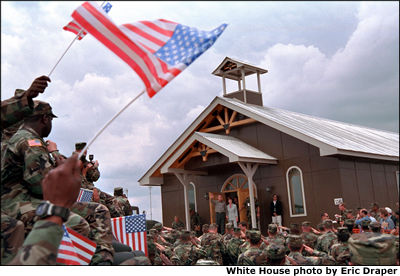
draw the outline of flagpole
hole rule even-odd
[[[152,221],[152,204],[151,189],[153,187],[149,186],[150,201],[150,218]]]
[[[101,134],[120,114],[124,111],[134,102],[141,96],[145,93],[146,90],[145,89],[142,91],[134,98],[129,102],[104,125],[96,134],[87,144],[80,153],[78,157],[78,159],[81,158],[81,157],[83,154]]]
[[[56,67],[59,63],[66,53],[70,48],[79,36],[82,34],[83,30],[81,30],[72,41],[62,55],[51,70],[49,74],[48,75],[49,78],[50,76],[53,72]],[[106,1],[103,1],[103,2],[100,7],[102,7]]]

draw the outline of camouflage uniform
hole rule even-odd
[[[333,244],[331,248],[330,249],[330,253],[329,253],[335,260],[337,265],[343,265],[341,266],[348,265],[348,261],[350,260],[350,251],[348,246],[348,242],[338,242],[340,243]]]
[[[266,255],[268,260],[268,264],[266,265],[271,265],[271,262],[277,260],[281,260],[282,262],[284,258],[285,260],[285,255],[286,251],[285,247],[281,244],[271,244],[267,246],[267,248],[263,250],[265,255]]]
[[[365,232],[358,234],[354,234],[350,237],[348,241],[348,245],[350,250],[350,254],[351,262],[356,265],[363,265],[374,266],[379,265],[390,266],[396,264],[396,256],[395,237],[392,235],[379,233],[369,232]]]
[[[205,234],[201,241],[201,245],[204,250],[205,250],[207,258],[212,259],[217,262],[221,265],[223,264],[223,257],[226,251],[226,249],[222,239],[221,235],[217,233],[210,233],[212,232]]]
[[[99,196],[100,200],[99,202],[107,207],[110,213],[111,218],[120,217],[124,216],[124,212],[119,202],[115,197],[108,194],[98,189],[99,191]]]
[[[248,250],[247,250],[238,257],[237,265],[266,265],[267,263],[267,257],[265,252],[259,248],[254,246],[250,246]],[[251,239],[260,241],[261,239],[261,235],[259,231],[250,230],[249,237]]]
[[[183,222],[179,220],[178,222],[173,221],[172,224],[172,228],[176,230],[181,230],[185,228],[185,226]]]
[[[144,256],[136,256],[125,261],[120,264],[121,265],[138,266],[148,266],[152,265],[148,257]]]
[[[243,205],[246,209],[247,222],[249,226],[249,229],[254,228],[258,228],[258,225],[252,226],[251,217],[250,198],[248,196]],[[254,203],[255,207],[256,211],[255,210],[256,218],[256,224],[258,224],[257,209],[258,207],[259,209],[259,204],[257,199],[256,197]]]
[[[123,196],[123,188],[121,187],[116,187],[118,188],[114,188],[114,196],[116,199],[117,203],[120,207],[124,216],[128,216],[133,214],[132,207],[130,204],[128,199]]]
[[[226,245],[229,240],[233,238],[233,235],[230,233],[225,232],[227,233],[223,234],[223,241],[225,245]],[[234,228],[232,223],[228,223],[225,225],[225,229],[231,231],[229,230],[233,230],[233,228]]]
[[[303,232],[302,234],[301,232],[301,237],[305,245],[306,245],[312,248],[315,248],[317,243],[318,237],[317,235],[311,232]]]
[[[228,265],[235,265],[237,264],[237,260],[239,256],[241,253],[240,249],[240,245],[244,242],[244,240],[238,237],[235,236],[227,242],[226,247],[226,252]],[[240,229],[237,230],[240,232]]]
[[[332,221],[328,219],[329,220],[325,220],[323,223],[325,229],[328,229],[324,234],[318,237],[317,244],[315,249],[322,252],[329,253],[329,248],[335,243],[337,243],[337,237],[335,233],[331,230],[330,229],[332,226]]]
[[[184,231],[181,237],[185,239],[185,241],[182,241],[178,246],[174,248],[174,254],[171,259],[172,262],[176,265],[192,265],[196,264],[197,260],[206,256],[206,252],[195,245],[189,240],[187,242],[186,239],[190,237],[190,233],[188,231]]]
[[[19,250],[17,256],[8,264],[13,265],[55,265],[59,246],[63,236],[64,232],[61,226],[55,223],[48,221],[44,220],[40,220],[35,223],[32,230],[25,240],[22,247]]]
[[[325,253],[314,251],[318,256],[304,256],[300,251],[296,251],[294,250],[289,253],[288,257],[294,260],[297,264],[298,265],[332,265],[336,264],[332,257],[329,256]],[[300,235],[289,235],[289,239],[288,244],[291,248],[301,248],[303,242]],[[286,265],[291,265],[290,261],[286,259]]]
[[[3,214],[1,216],[1,264],[4,265],[11,261],[15,256],[17,254],[18,250],[22,245],[24,240],[24,226],[22,222]]]

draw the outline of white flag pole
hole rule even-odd
[[[83,28],[76,36],[69,45],[62,55],[51,70],[49,74],[48,75],[49,78],[50,76],[53,72],[56,67],[59,63],[66,53],[70,48],[79,36],[83,33]],[[102,7],[106,1],[103,1],[103,2],[100,7]]]
[[[146,90],[145,89],[141,92],[127,104],[117,113],[99,130],[96,134],[87,144],[82,150],[79,155],[78,158],[79,160],[83,154],[89,147],[97,138],[120,114],[124,111],[134,102],[141,96],[145,93]]]

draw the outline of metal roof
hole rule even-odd
[[[245,115],[269,126],[317,147],[320,149],[320,155],[324,156],[337,154],[393,161],[399,161],[399,134],[395,133],[331,120],[274,108],[263,107],[242,102],[236,99],[232,99],[224,97],[216,97],[203,111],[194,121],[159,158],[139,180],[141,185],[161,185],[163,178],[151,176],[162,166],[167,162],[176,149],[182,146],[187,137],[193,134],[198,126],[217,105],[222,105]]]
[[[269,121],[318,141],[342,151],[355,152],[394,157],[399,157],[399,134],[356,125],[312,116],[275,108],[264,107],[255,105],[247,104],[235,99],[225,98],[220,98],[223,100],[248,111],[254,115],[258,115]]]

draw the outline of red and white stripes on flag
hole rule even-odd
[[[78,39],[79,40],[80,40],[88,33],[74,20],[73,20],[67,24],[67,25],[63,27],[64,30],[69,31],[77,35],[79,34]]]
[[[147,249],[147,245],[146,224],[145,215],[141,214],[142,215],[134,215],[122,217],[112,218],[111,221],[112,231],[115,238],[120,242],[131,247],[132,250],[136,250],[143,251],[147,257],[148,256]]]
[[[63,225],[64,235],[61,241],[59,248],[56,262],[60,264],[73,265],[88,265],[90,262],[95,252],[96,248],[96,243],[72,230],[73,229],[68,228]]]
[[[120,28],[116,26],[103,10],[94,2],[85,2],[73,12],[72,16],[76,22],[80,25],[125,62],[136,72],[145,84],[147,92],[150,97],[154,96],[157,92],[182,71],[186,68],[185,64],[181,63],[172,67],[151,53],[163,43],[165,43],[172,35],[177,23],[170,22],[165,20],[159,20],[151,23],[141,22],[136,25],[127,24]]]

